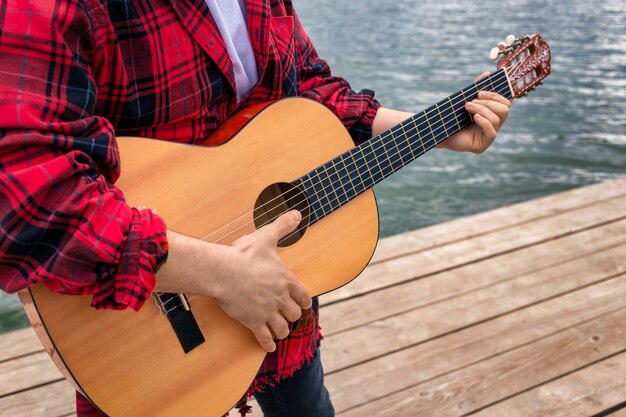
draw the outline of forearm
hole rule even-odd
[[[383,107],[380,107],[378,110],[374,119],[372,127],[373,135],[376,136],[389,129],[395,126],[413,115],[412,113],[401,111]]]
[[[507,118],[511,102],[500,95],[490,92],[480,91],[477,99],[465,104],[465,110],[472,114],[474,122],[452,135],[444,141],[439,143],[437,147],[457,151],[480,153],[484,152],[493,142],[499,129]],[[411,113],[380,107],[374,119],[372,127],[373,135],[378,135],[412,116]]]
[[[227,275],[226,266],[231,262],[235,262],[227,246],[208,243],[202,240],[183,235],[168,229],[167,234],[169,245],[168,260],[160,269],[157,275],[156,286],[155,290],[160,292],[187,293],[197,294],[215,297],[217,284],[221,278]]]
[[[252,330],[262,347],[269,352],[275,349],[274,337],[281,339],[289,335],[289,326],[287,320],[295,321],[301,316],[301,309],[311,308],[311,299],[308,291],[284,265],[276,250],[277,242],[283,237],[293,232],[301,221],[301,215],[294,210],[281,216],[273,222],[253,232],[238,239],[228,246],[209,243],[168,230],[167,235],[170,247],[168,261],[157,273],[156,291],[179,293],[183,292],[209,296],[215,298],[224,312]]]

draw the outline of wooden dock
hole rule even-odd
[[[338,415],[345,417],[382,416],[603,416],[626,417],[626,178],[621,178],[382,239],[370,266],[352,284],[323,296],[321,312],[324,335],[322,354],[328,387]],[[74,415],[74,394],[43,351],[30,328],[0,336],[0,416],[57,417]],[[252,417],[262,415],[256,406]]]

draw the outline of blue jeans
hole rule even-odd
[[[327,390],[324,386],[324,379],[319,350],[312,362],[294,373],[291,377],[285,379],[273,387],[268,387],[262,392],[255,393],[255,397],[265,417],[335,417],[334,409]]]

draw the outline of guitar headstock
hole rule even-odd
[[[506,40],[506,43],[502,42],[495,48],[491,52],[492,59],[496,59],[500,58],[497,65],[498,69],[506,67],[507,74],[512,90],[514,97],[521,97],[526,95],[537,86],[542,84],[544,79],[549,75],[551,70],[550,63],[551,56],[550,49],[546,41],[539,34],[535,34],[519,38],[509,35]]]

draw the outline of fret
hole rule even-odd
[[[445,137],[446,138],[447,138],[451,135],[448,134],[448,131],[445,125],[445,122],[443,118],[440,110],[438,104],[435,105],[438,113],[441,120],[442,125],[444,129]]]
[[[380,145],[379,148],[382,148],[386,156],[386,159],[385,159],[388,163],[388,167],[387,167],[390,173],[396,172],[395,171],[393,167],[392,161],[388,152],[386,148],[386,141],[382,138],[377,141]]]
[[[376,165],[370,169],[370,172],[374,171],[374,179],[375,183],[379,183],[381,181],[385,178],[384,171],[383,171],[375,151],[374,146],[374,142],[369,141],[361,146],[369,146],[370,150],[368,152],[368,157],[371,161],[375,161]]]
[[[511,92],[506,75],[507,74],[503,71],[501,75],[501,79],[496,81],[495,92],[503,96],[508,99],[512,98]]]
[[[489,80],[491,88],[491,90],[489,91],[495,92],[496,90],[493,84],[493,77],[489,76]]]
[[[320,171],[321,185],[323,190],[328,201],[328,205],[324,206],[324,210],[330,212],[334,211],[338,206],[338,199],[335,190],[334,184],[331,180],[330,174],[327,169],[327,165],[323,165],[324,172],[322,174]]]
[[[398,155],[398,148],[395,142],[388,139],[383,142],[386,150],[389,155],[389,163],[393,172],[395,172],[404,166],[401,159]]]
[[[339,201],[339,197],[335,188],[336,184],[335,179],[332,178],[333,170],[330,174],[326,163],[324,166],[323,164],[324,172],[325,174],[328,179],[328,187],[325,185],[324,189],[326,190],[330,189],[335,198],[334,201]],[[332,206],[333,200],[332,202],[331,200],[331,208]],[[330,194],[330,192],[327,193]],[[336,177],[336,172],[335,175]]]
[[[347,170],[349,174],[351,183],[353,186],[354,191],[358,194],[362,192],[362,191],[366,189],[361,179],[360,178],[355,160],[353,156],[354,151],[355,147],[349,151],[345,153],[345,157],[344,161],[348,161],[345,164]],[[350,159],[347,158],[350,157]]]
[[[423,139],[422,139],[420,131],[417,124],[416,123],[416,117],[413,117],[412,120],[415,127],[415,129],[417,133],[419,141],[422,147],[423,151],[422,153],[425,153],[427,150],[424,143]]]
[[[309,209],[310,215],[309,220],[309,224],[315,223],[319,218],[316,213],[320,205],[316,190],[310,175],[306,174],[308,175],[301,177],[300,183],[303,184],[301,188],[307,196],[309,201]],[[295,185],[298,185],[297,182],[296,180]],[[307,185],[307,181],[311,184]]]
[[[340,206],[346,203],[350,200],[348,196],[342,180],[340,176],[336,166],[334,160],[331,160],[332,167],[331,171],[332,173],[330,176],[331,183],[334,185],[339,183],[343,192],[342,196],[337,198]]]
[[[468,100],[465,94],[464,90],[460,90],[461,94],[462,94],[464,103],[468,102]],[[469,116],[470,121],[473,122],[473,118],[472,114],[466,111],[465,113]]]
[[[340,178],[345,182],[343,179],[348,177],[351,187],[348,188],[354,193],[354,196],[348,198],[352,199],[358,195],[356,188],[352,179],[352,176],[343,158],[343,154],[339,156],[341,163],[341,168],[344,170],[345,174],[340,173],[339,171]]]
[[[456,110],[455,110],[451,100],[449,96],[448,99],[447,99],[450,105],[450,107],[458,128],[458,130],[461,130],[462,128],[461,124],[460,124],[458,119]]]
[[[419,155],[416,156],[414,146],[416,146],[416,141],[415,141],[418,137],[418,133],[412,116],[411,118],[407,119],[400,124],[402,131],[405,136],[409,146],[409,150],[411,155],[411,160],[416,159]]]
[[[449,99],[444,99],[437,104],[442,118],[447,135],[449,137],[456,133],[459,129],[455,113],[450,105]]]
[[[471,101],[478,98],[478,91],[480,91],[481,90],[476,82],[474,85],[469,88],[473,90],[473,91],[470,95],[470,101]]]
[[[394,135],[393,132],[390,135],[396,150],[397,150],[396,155],[398,155],[401,165],[400,167],[404,166],[405,164],[402,157],[402,154],[399,148]]]
[[[296,185],[302,185],[309,199],[311,225],[348,202],[418,157],[443,140],[443,135],[447,137],[462,129],[473,121],[470,113],[465,110],[465,103],[474,99],[477,95],[478,85],[485,85],[487,89],[498,93],[508,98],[511,94],[506,77],[506,71],[502,69],[487,80],[482,80],[450,96],[366,142],[342,154],[313,170],[306,175],[294,181]],[[430,118],[431,114],[438,116]]]
[[[411,138],[407,133],[405,130],[403,122],[402,124],[401,122],[400,126],[406,139],[407,145],[408,148],[411,154],[411,160],[415,160],[416,158],[413,152],[411,144]]]
[[[362,156],[359,164],[357,168],[362,176],[365,176],[365,181],[366,180],[368,179],[365,175],[365,174],[369,174],[369,180],[373,183],[369,184],[368,186],[364,180],[364,186],[365,184],[368,189],[376,183],[372,174],[368,163],[367,162],[367,158],[364,152],[363,151],[363,144],[357,147],[357,148],[360,152]]]
[[[360,172],[358,163],[354,157],[354,151],[351,151],[349,154],[353,162],[353,167],[351,170],[356,173],[361,184],[363,188],[361,192],[366,190],[367,188],[363,179]],[[356,146],[355,150],[359,148],[357,147]]]
[[[498,92],[506,90],[510,92],[505,70],[501,69],[499,72],[494,75],[493,80],[494,87],[494,91],[507,97],[508,96],[503,93],[505,92]]]
[[[459,97],[455,102],[453,109],[459,123],[463,127],[472,122],[470,115],[466,110],[464,106],[465,106],[465,101]],[[464,95],[462,91],[461,90],[461,95]]]
[[[325,216],[329,213],[326,213],[326,207],[330,207],[330,200],[326,192],[324,183],[320,175],[319,170],[318,172],[317,169],[313,172],[317,175],[318,179],[319,188],[321,188],[322,193],[319,193],[320,197],[319,199],[320,203],[320,208],[323,215]],[[316,189],[318,188],[317,186]]]
[[[434,133],[426,111],[423,111],[424,115],[429,128],[435,144],[437,144],[437,142],[436,137]],[[430,148],[430,143],[429,146]],[[430,112],[430,109],[429,110]]]
[[[371,147],[375,157],[378,163],[381,174],[381,180],[392,174],[393,172],[389,165],[390,161],[383,145],[378,139],[377,141],[372,141],[372,145]]]
[[[506,72],[503,68],[498,75],[499,79],[496,83],[496,88],[497,89],[494,91],[508,99],[511,99],[512,95],[507,76]]]

